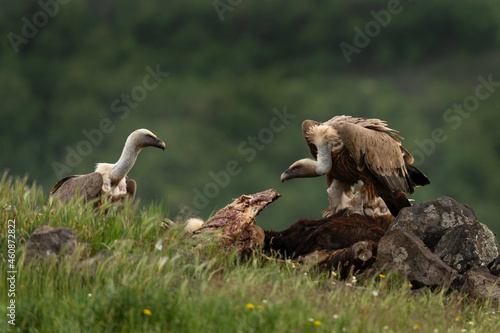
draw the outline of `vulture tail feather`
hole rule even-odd
[[[426,175],[420,170],[417,168],[407,163],[406,167],[410,176],[411,179],[416,186],[424,186],[430,184],[430,182]]]

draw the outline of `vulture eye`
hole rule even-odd
[[[148,134],[145,136],[149,139],[155,139],[152,135]]]

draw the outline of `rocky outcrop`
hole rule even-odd
[[[470,269],[490,265],[499,255],[498,244],[494,234],[487,226],[477,221],[475,213],[469,206],[460,204],[451,198],[441,197],[437,199],[419,204],[403,209],[388,229],[386,236],[393,230],[402,230],[410,232],[422,240],[428,249],[447,265],[462,274]],[[385,241],[384,237],[380,242],[379,247]]]
[[[378,244],[378,252],[375,269],[391,269],[405,276],[411,281],[423,285],[429,286],[448,287],[453,281],[457,274],[457,271],[447,265],[427,247],[425,245],[422,240],[412,233],[404,229],[393,229],[388,231]]]
[[[488,267],[489,269],[492,274],[500,277],[500,257],[499,255]]]
[[[46,259],[50,257],[65,256],[71,256],[75,251],[77,247],[77,243],[75,231],[69,228],[55,228],[48,226],[42,226],[33,232],[26,246],[26,251],[25,262],[28,263],[35,259]]]
[[[474,212],[470,206],[461,204],[449,197],[441,197],[435,200],[425,202],[408,207],[401,210],[396,219],[389,229],[403,229],[411,232],[420,238],[429,249],[433,250],[442,237],[449,231],[454,229],[459,226],[468,222],[474,222],[478,220]]]
[[[473,268],[467,271],[460,280],[461,288],[461,292],[466,295],[475,299],[491,301],[497,307],[500,303],[500,279],[498,276],[492,275],[486,267],[480,268]]]
[[[434,249],[434,253],[448,265],[462,274],[472,268],[485,266],[494,261],[498,256],[498,247],[495,236],[491,230],[485,225],[476,221],[470,222],[460,225],[444,234]]]
[[[378,244],[378,256],[374,266],[378,268],[391,268],[406,276],[410,281],[429,286],[448,287],[452,282],[454,287],[469,295],[480,298],[488,298],[497,303],[500,298],[500,262],[498,244],[494,234],[485,224],[478,222],[475,213],[469,206],[460,204],[450,198],[442,197],[435,200],[422,203],[403,209]]]

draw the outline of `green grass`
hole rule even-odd
[[[160,225],[165,213],[161,205],[155,204],[143,208],[139,203],[106,215],[78,204],[53,206],[37,185],[26,185],[26,178],[13,178],[4,173],[1,180],[0,197],[1,254],[0,267],[0,331],[40,332],[312,332],[403,332],[415,330],[425,332],[499,332],[500,320],[491,304],[478,303],[462,298],[456,293],[423,291],[414,293],[405,279],[393,273],[343,282],[324,273],[307,272],[289,263],[270,261],[257,257],[243,260],[235,254],[220,253],[216,245],[207,240],[203,249],[194,249],[192,241],[183,239],[180,227],[164,231]],[[70,227],[76,231],[79,243],[87,245],[67,260],[23,265],[24,244],[35,229],[46,224],[55,227]],[[10,218],[16,220],[17,271],[16,290],[16,326],[9,325],[5,312],[9,298],[7,294],[7,222]],[[76,261],[97,254],[104,249],[108,250],[109,257],[94,270],[77,268]]]

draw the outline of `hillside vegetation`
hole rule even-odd
[[[318,274],[288,262],[268,260],[258,257],[241,259],[235,253],[226,255],[208,239],[202,248],[193,249],[194,241],[183,239],[181,226],[166,230],[161,227],[163,207],[153,204],[148,206],[128,205],[118,212],[107,215],[80,205],[42,205],[46,200],[39,186],[30,184],[26,178],[15,178],[3,173],[0,185],[0,230],[7,230],[7,220],[15,220],[16,269],[15,294],[16,314],[15,327],[7,323],[6,309],[10,284],[5,278],[0,279],[0,326],[2,331],[66,332],[369,332],[498,332],[500,323],[498,315],[493,305],[463,298],[456,292],[422,290],[414,291],[408,281],[395,274],[381,272],[369,277],[355,276],[340,282],[334,272]],[[24,264],[25,243],[36,228],[47,224],[53,227],[69,227],[76,231],[78,243],[86,245],[70,258]],[[77,260],[95,255],[106,249],[108,258],[94,269],[77,268]],[[2,273],[11,270],[3,251],[0,266]],[[7,244],[7,233],[1,233],[0,243]]]
[[[497,0],[431,1],[193,1],[131,1],[105,0],[57,2],[46,8],[33,1],[3,2],[0,18],[2,37],[0,48],[1,150],[0,170],[9,169],[10,175],[28,176],[42,186],[45,200],[52,185],[64,176],[91,172],[97,162],[116,162],[128,134],[139,127],[149,128],[167,143],[166,152],[144,151],[129,176],[138,182],[138,195],[143,206],[155,202],[174,215],[183,208],[205,218],[236,196],[275,187],[284,196],[261,217],[264,228],[283,229],[302,216],[318,219],[328,204],[324,179],[299,179],[280,185],[279,176],[293,161],[310,155],[299,130],[304,119],[325,120],[340,114],[381,118],[405,137],[404,146],[415,155],[417,165],[428,175],[432,185],[417,189],[414,199],[418,202],[446,195],[473,206],[480,220],[500,233],[498,197],[500,178],[500,132],[498,128],[500,95],[500,4]],[[238,166],[229,173],[228,163]]]

